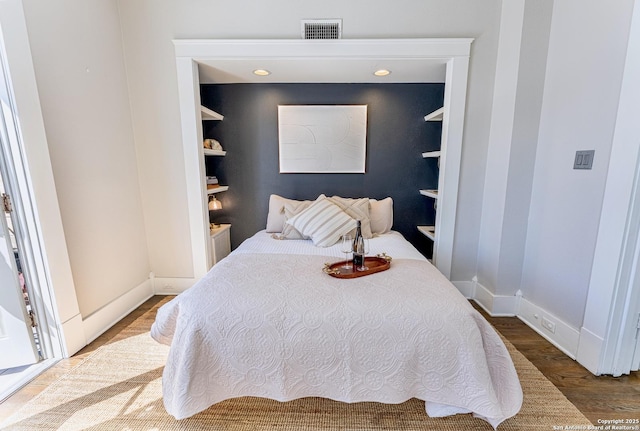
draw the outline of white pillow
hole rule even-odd
[[[286,203],[298,203],[305,202],[310,204],[314,201],[302,201],[285,198],[275,194],[271,194],[269,201],[269,207],[266,225],[266,232],[272,233],[275,232],[282,232],[285,222],[285,213],[284,208]]]
[[[393,201],[391,197],[380,200],[370,199],[370,216],[371,230],[373,235],[388,233],[391,229],[393,224]]]
[[[343,198],[338,196],[334,196],[326,199],[328,199],[337,205],[350,216],[356,220],[361,220],[361,231],[362,235],[365,239],[369,239],[373,237],[370,222],[370,205],[369,198],[361,198],[357,199],[347,198]],[[352,232],[352,236],[356,231]]]
[[[317,200],[306,209],[289,219],[286,222],[296,228],[303,236],[311,238],[314,244],[319,247],[328,247],[337,243],[342,236],[357,227],[357,222],[338,206],[322,195],[320,195]]]
[[[290,239],[297,240],[310,238],[306,237],[290,224],[286,223],[289,219],[306,209],[312,204],[312,201],[291,201],[284,204],[284,212],[285,222],[281,233],[273,233],[272,237],[276,239]]]

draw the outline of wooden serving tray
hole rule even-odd
[[[326,263],[323,271],[332,277],[349,279],[360,277],[387,270],[390,266],[391,258],[385,255],[372,257],[365,257],[365,266],[369,269],[362,271],[358,271],[353,269],[352,261],[342,261],[331,264]],[[346,262],[349,264],[349,268],[343,268]]]

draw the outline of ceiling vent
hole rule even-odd
[[[322,40],[341,39],[341,31],[342,19],[323,19],[321,20],[302,20],[301,24],[302,34],[302,38],[308,40]]]

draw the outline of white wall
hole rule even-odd
[[[568,325],[578,328],[582,325],[593,258],[616,116],[633,2],[629,0],[605,3],[597,1],[557,0],[554,3],[538,142],[526,247],[523,268],[522,289],[527,299],[564,320]],[[575,150],[595,149],[595,158],[592,170],[572,170]]]
[[[81,314],[86,318],[148,279],[149,265],[137,169],[137,156],[134,142],[117,1],[103,0],[89,2],[69,0],[48,1],[24,0],[23,2],[49,150],[76,293]]]
[[[452,279],[469,280],[476,272],[477,242],[482,193],[481,179],[484,173],[501,1],[454,0],[449,2],[404,0],[395,2],[330,0],[314,3],[279,0],[267,3],[245,1],[227,2],[121,0],[119,4],[123,31],[136,143],[140,159],[140,178],[152,269],[158,277],[190,278],[193,274],[190,250],[183,159],[180,146],[180,120],[178,108],[175,62],[171,40],[182,38],[300,38],[300,20],[311,18],[343,18],[343,38],[473,37],[465,129],[456,238]]]

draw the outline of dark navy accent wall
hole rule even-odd
[[[431,255],[431,242],[417,231],[416,225],[434,224],[433,200],[420,195],[418,189],[437,188],[437,159],[423,159],[420,153],[440,149],[441,122],[424,122],[424,116],[443,105],[444,84],[207,84],[201,86],[201,97],[203,105],[224,115],[224,121],[205,121],[203,127],[204,138],[217,138],[228,154],[224,157],[207,157],[207,173],[218,177],[222,185],[229,185],[229,190],[216,195],[223,205],[223,209],[210,214],[212,222],[231,223],[232,249],[266,225],[269,195],[273,193],[292,199],[314,199],[321,193],[331,196],[384,198],[390,195],[394,202],[394,229],[400,232],[425,255]],[[366,174],[279,174],[278,125],[277,107],[281,105],[367,105],[367,129]]]

